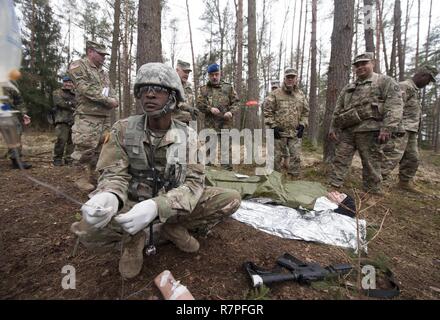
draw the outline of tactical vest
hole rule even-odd
[[[174,188],[178,187],[184,183],[186,177],[187,163],[182,163],[170,164],[167,160],[167,151],[169,147],[162,147],[157,149],[150,157],[154,162],[154,167],[150,162],[146,152],[151,152],[144,142],[147,138],[147,134],[144,130],[144,125],[147,120],[145,115],[138,115],[129,117],[124,141],[125,149],[128,155],[129,161],[129,166],[128,171],[132,178],[129,183],[128,192],[129,199],[133,201],[141,201],[153,198],[156,190],[156,196],[165,193]],[[174,121],[176,128],[183,130],[188,138],[188,130],[187,126],[180,122]]]
[[[355,126],[365,120],[371,119],[377,121],[383,121],[384,111],[383,107],[385,100],[382,90],[384,83],[385,77],[379,75],[373,79],[368,89],[362,91],[364,91],[360,99],[353,101],[353,96],[358,85],[355,83],[350,84],[345,88],[344,103],[344,108],[338,112],[340,113],[335,116],[335,126],[343,129]]]

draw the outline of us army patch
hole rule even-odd
[[[75,61],[71,63],[69,67],[69,70],[73,70],[78,68],[80,66],[79,62]]]

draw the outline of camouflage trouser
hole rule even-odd
[[[8,149],[8,155],[9,159],[14,159],[18,156],[21,157],[22,153],[22,148],[21,139],[23,132],[23,127],[22,122],[16,117],[18,116],[14,116],[13,118],[14,124],[15,122],[17,136],[18,140],[18,146],[14,149]]]
[[[360,132],[354,133],[352,129],[344,129],[339,135],[339,140],[336,146],[335,155],[332,165],[332,170],[330,174],[330,183],[335,186],[341,186],[350,168],[353,156],[356,150],[358,151],[362,161],[362,165],[363,187],[365,191],[370,191],[376,193],[381,192],[381,181],[382,183],[381,171],[382,153],[381,146],[377,141],[378,132]]]
[[[239,193],[234,190],[212,187],[206,187],[198,203],[190,215],[179,215],[169,218],[166,223],[179,223],[192,232],[201,234],[205,234],[217,224],[234,213],[239,208],[241,201],[241,197]],[[105,227],[101,229],[89,229],[85,234],[80,236],[80,240],[87,248],[96,250],[105,249],[119,248],[121,242],[130,242],[131,236],[122,230],[119,224],[113,218],[110,223]],[[121,213],[127,212],[135,203],[131,202],[125,205]]]
[[[418,132],[407,132],[407,142],[405,151],[402,158],[400,162],[399,173],[399,177],[401,181],[410,181],[415,177],[419,164],[418,137]]]
[[[62,160],[63,156],[66,161],[71,161],[71,155],[73,151],[72,135],[72,131],[71,126],[66,123],[57,123],[55,129],[55,133],[57,137],[54,147],[54,153],[53,160]]]
[[[383,160],[381,166],[381,172],[383,180],[386,180],[402,158],[403,155],[406,148],[408,135],[405,133],[394,133],[391,138],[383,147]]]
[[[110,121],[109,117],[86,115],[80,114],[75,116],[75,120],[72,129],[72,139],[74,146],[74,151],[71,155],[75,165],[82,165],[87,164],[89,169],[94,172],[104,140],[105,135],[110,129]]]
[[[301,147],[302,139],[295,138],[287,138],[275,139],[274,154],[274,164],[275,170],[281,172],[282,166],[281,162],[281,158],[289,158],[288,167],[288,173],[296,176],[300,174],[300,170],[301,158],[300,160],[301,152]]]
[[[206,160],[211,162],[206,164],[209,165],[220,163],[221,167],[228,168],[232,168],[232,142],[230,137],[226,146],[222,144],[222,133],[217,131],[217,140],[215,145],[210,148],[206,150]],[[207,136],[207,141],[210,142],[210,136]],[[214,155],[211,151],[215,151],[215,157]],[[210,159],[212,155],[213,159]]]

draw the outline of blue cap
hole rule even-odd
[[[70,77],[68,76],[64,76],[62,79],[63,82],[70,81],[72,81]]]
[[[220,66],[218,64],[214,63],[214,64],[209,65],[207,71],[209,73],[217,72],[220,71]]]

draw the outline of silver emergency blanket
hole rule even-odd
[[[352,249],[357,252],[358,247],[357,236],[356,219],[333,212],[338,206],[330,201],[325,197],[317,198],[314,208],[315,210],[309,211],[301,208],[297,209],[293,209],[288,207],[268,204],[271,199],[261,199],[243,200],[240,207],[231,217],[264,232],[287,239],[310,241]],[[359,228],[360,246],[363,251],[367,252],[366,241],[366,221],[359,218]]]

